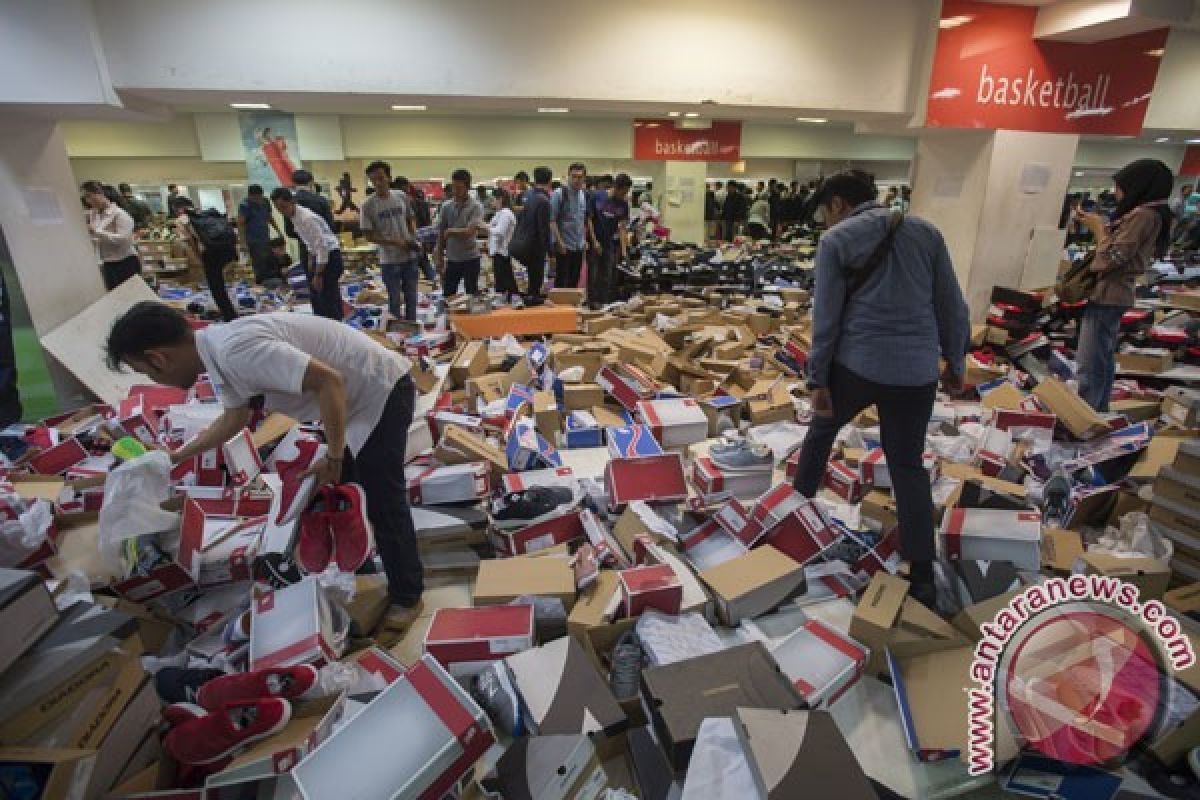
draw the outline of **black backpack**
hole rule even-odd
[[[226,216],[217,210],[212,208],[201,211],[188,210],[190,224],[197,238],[205,248],[222,247],[235,247],[237,239],[236,231]]]

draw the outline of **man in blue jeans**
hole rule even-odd
[[[931,417],[939,376],[939,355],[948,364],[942,381],[948,389],[961,388],[970,333],[968,312],[942,235],[932,224],[914,217],[893,219],[891,211],[878,205],[873,177],[854,169],[827,178],[816,200],[829,228],[821,237],[815,257],[816,273],[813,338],[807,370],[814,418],[802,448],[795,481],[796,490],[808,497],[815,496],[825,474],[831,448],[840,429],[866,408],[875,404],[880,415],[882,444],[894,489],[899,521],[899,552],[910,564],[911,595],[933,609],[935,596],[932,562],[935,554],[930,479],[922,464],[927,427]],[[879,265],[868,275],[859,271],[873,260]]]
[[[487,230],[483,223],[484,214],[483,209],[471,187],[471,173],[464,169],[457,169],[452,174],[452,196],[442,204],[437,221],[439,236],[435,253],[435,263],[439,272],[443,273],[444,296],[448,299],[457,294],[460,283],[464,285],[467,293],[473,295],[477,293],[481,262],[481,257],[477,237],[477,232]]]
[[[411,322],[416,321],[417,304],[418,252],[414,211],[404,191],[393,191],[390,165],[383,161],[374,161],[366,169],[366,174],[375,192],[362,204],[360,226],[366,239],[379,246],[382,275],[389,297],[389,310],[393,317]],[[404,303],[403,315],[400,308],[401,296]]]

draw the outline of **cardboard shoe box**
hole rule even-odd
[[[553,735],[518,738],[505,752],[496,764],[495,775],[485,778],[481,783],[484,790],[509,800],[595,800],[610,786],[609,777],[598,758],[595,746],[589,737],[580,735]]]
[[[45,633],[54,625],[58,618],[58,610],[41,577],[33,572],[0,568],[0,630],[4,630],[4,645],[0,650],[0,675],[19,658]]]
[[[298,583],[262,594],[253,601],[250,646],[251,669],[311,664],[319,666],[337,660],[344,643],[344,633],[335,630],[332,607],[315,576],[307,576]]]
[[[989,509],[951,508],[944,517],[939,537],[944,556],[950,560],[964,559],[988,561],[995,560],[1009,560],[1019,569],[1037,572],[1041,567],[1041,514],[1035,511],[1016,511]]]
[[[683,593],[683,586],[671,566],[661,564],[655,564],[622,570],[618,574],[621,591],[621,611],[623,617],[634,617],[639,616],[648,609],[654,609],[665,614],[676,615],[680,613]]]
[[[678,773],[686,771],[701,723],[707,717],[731,717],[742,707],[793,711],[802,707],[803,700],[760,641],[724,649],[719,652],[644,670],[642,674],[643,695],[651,710],[655,731],[673,769]]]
[[[492,662],[534,646],[534,610],[532,605],[505,605],[474,608],[446,608],[435,610],[424,641],[425,652],[432,656],[456,678],[476,674]]]
[[[480,562],[473,594],[474,604],[479,605],[496,605],[507,604],[524,595],[560,599],[568,613],[574,602],[576,591],[574,575],[567,559],[549,556],[542,558],[487,559]]]
[[[694,460],[691,476],[693,485],[708,500],[728,497],[749,498],[757,497],[772,486],[774,476],[771,469],[754,471],[732,472],[723,470],[709,457],[699,457]]]
[[[650,428],[656,439],[666,448],[681,447],[707,439],[708,427],[708,419],[700,405],[692,398],[671,398],[666,399],[641,401],[637,405],[637,414]]]
[[[767,612],[794,595],[803,594],[805,587],[805,576],[803,566],[775,548],[767,544],[701,572],[699,577],[714,594],[718,616],[724,624],[735,626],[744,618],[752,618]]]
[[[95,766],[97,754],[94,750],[24,748],[0,748],[0,772],[4,777],[2,785],[15,787],[22,794],[14,794],[13,798],[20,797],[37,798],[41,800],[84,800],[86,789]]]
[[[1173,387],[1166,390],[1163,399],[1162,407],[1163,415],[1172,422],[1186,429],[1193,429],[1200,428],[1200,390],[1189,389],[1182,387]]]
[[[405,469],[409,500],[414,505],[450,504],[472,502],[487,496],[489,490],[491,469],[484,461],[471,463],[447,466],[409,465]]]
[[[685,475],[682,457],[676,452],[655,456],[613,459],[605,465],[605,486],[611,510],[616,510],[631,502],[639,500],[665,503],[682,501],[688,497],[688,486]]]
[[[1115,577],[1138,587],[1141,601],[1153,599],[1162,599],[1170,582],[1171,570],[1168,561],[1142,557],[1127,557],[1097,552],[1085,552],[1080,557],[1086,574],[1095,574]]]
[[[1072,435],[1079,439],[1089,439],[1109,431],[1107,422],[1088,406],[1080,397],[1058,378],[1051,377],[1042,381],[1034,390],[1034,394]]]
[[[857,682],[865,670],[869,654],[868,650],[861,644],[817,620],[810,620],[771,649],[772,656],[805,700],[809,708],[820,709],[829,707]]]
[[[627,726],[627,717],[583,646],[573,637],[567,636],[505,658],[504,662],[521,697],[522,706],[529,713],[524,717],[534,735],[584,735],[602,733],[608,737],[620,733]]]
[[[842,800],[877,800],[878,795],[829,712],[770,710],[755,708],[738,708],[732,718],[761,798],[768,800],[791,800],[802,797],[836,797]]]

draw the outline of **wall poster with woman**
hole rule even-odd
[[[242,142],[247,161],[248,183],[261,185],[267,191],[280,186],[289,188],[293,187],[291,173],[302,166],[299,156],[294,116],[289,113],[272,111],[264,112],[243,112],[238,114]]]

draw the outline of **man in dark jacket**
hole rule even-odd
[[[314,177],[309,171],[301,169],[293,172],[292,179],[295,186],[293,193],[293,199],[296,204],[312,211],[324,219],[331,231],[337,230],[334,220],[331,206],[328,199],[317,193],[314,188]],[[299,251],[299,263],[308,264],[308,253],[305,245],[296,232],[290,219],[285,218],[285,232],[287,236],[298,241]]]
[[[549,167],[536,167],[533,174],[534,185],[525,194],[525,210],[520,214],[510,247],[510,254],[526,267],[528,274],[527,302],[538,303],[541,298],[546,256],[551,246],[551,233],[550,226],[551,210],[549,197],[553,173]]]
[[[726,196],[722,211],[722,216],[724,225],[723,238],[728,241],[733,239],[736,234],[737,225],[746,219],[748,208],[748,202],[745,194],[738,182],[731,179],[726,184]]]

